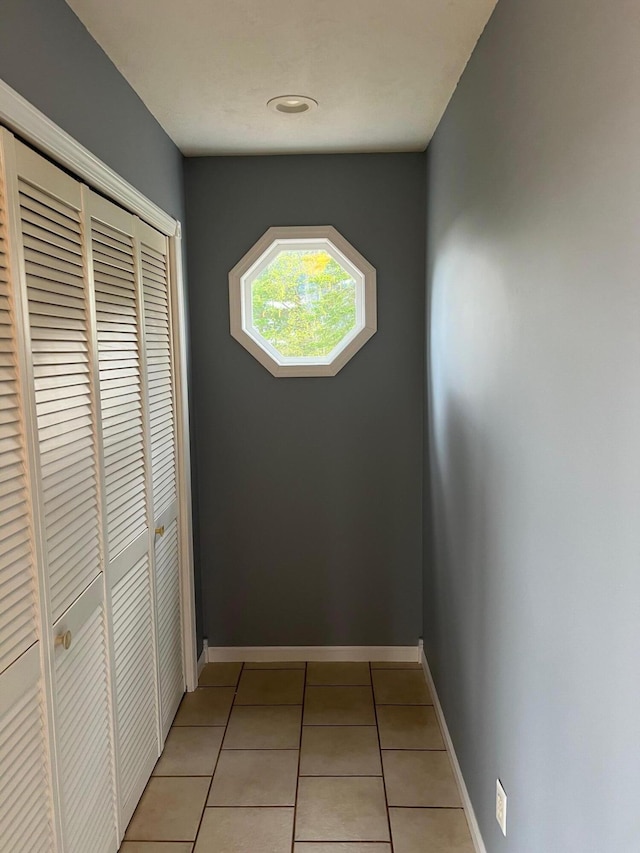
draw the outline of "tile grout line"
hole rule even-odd
[[[290,805],[275,804],[269,805],[236,805],[222,804],[205,807],[210,811],[221,810],[244,809],[281,809],[283,810],[295,808]],[[441,811],[445,810],[450,811],[464,811],[464,807],[460,806],[454,806],[434,805],[430,806],[420,805],[413,806],[409,805],[404,805],[400,806],[393,806],[394,809],[414,810],[425,811],[432,810]],[[301,839],[299,843],[345,843],[345,840],[321,839]],[[369,776],[341,776],[339,777],[329,776],[327,777],[300,777],[303,778],[337,778],[341,779],[354,778],[381,779],[381,775],[373,777]],[[351,838],[351,843],[389,843],[387,838],[385,841],[377,840],[358,841]],[[167,839],[154,839],[152,843],[168,843]],[[182,839],[176,839],[183,843],[192,843],[194,842]],[[166,778],[185,778],[183,777],[163,777]],[[144,840],[144,843],[151,843],[150,841]],[[135,843],[141,843],[137,839]],[[174,838],[170,841],[177,841]]]
[[[300,731],[298,749],[298,763],[296,779],[296,788],[294,801],[293,820],[292,830],[291,853],[295,853],[298,794],[301,776],[300,773],[302,745],[302,740],[304,729],[304,718],[308,673],[308,662],[304,663],[304,677],[303,686],[302,705],[300,723]]]
[[[240,679],[244,668],[244,664],[242,664],[238,673],[236,680],[233,699],[229,708],[224,728],[224,731],[216,759],[211,776],[210,782],[198,825],[192,844],[192,853],[194,853],[206,811],[216,770],[222,754],[224,741],[226,736],[227,730],[235,702],[239,687]]]
[[[369,668],[375,720],[376,722],[376,730],[378,741],[378,747],[380,755],[380,760],[382,775],[382,779],[389,836],[390,853],[394,853],[394,847],[392,834],[388,799],[387,795],[386,784],[384,773],[384,767],[382,759],[382,752],[379,727],[375,690],[373,675],[373,669],[369,661]]]

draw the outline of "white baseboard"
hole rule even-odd
[[[208,654],[208,643],[207,639],[204,639],[202,652],[199,657],[197,663],[197,672],[198,680],[200,676],[205,665],[209,661]]]
[[[433,700],[435,710],[443,735],[460,793],[471,836],[476,853],[487,853],[486,847],[483,840],[475,814],[461,769],[439,699],[427,659],[422,648],[421,653],[421,663]]]
[[[295,661],[373,661],[396,662],[420,662],[419,646],[279,646],[273,647],[259,646],[257,647],[209,647],[207,661],[212,662],[272,662]]]

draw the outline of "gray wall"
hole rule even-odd
[[[640,848],[640,677],[640,170],[637,163],[640,150],[640,6],[636,0],[501,0],[429,149],[428,245],[431,310],[431,416],[435,549],[424,578],[426,646],[452,733],[490,853],[636,853]],[[493,816],[495,780],[500,775],[508,795],[509,836],[503,840]]]
[[[163,209],[180,220],[184,220],[182,155],[64,0],[0,0],[0,77],[72,136]],[[202,639],[201,608],[197,601],[198,635]]]
[[[393,155],[208,158],[186,160],[186,190],[200,521],[200,541],[206,634],[211,645],[415,644],[421,632],[421,465],[424,325],[424,156]],[[333,224],[378,268],[379,331],[335,378],[275,378],[229,335],[228,271],[270,225]]]

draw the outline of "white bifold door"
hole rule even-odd
[[[69,853],[114,853],[150,775],[184,690],[179,549],[174,352],[167,238],[130,213],[108,201],[2,131],[0,187],[0,761],[0,850]]]

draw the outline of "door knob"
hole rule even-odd
[[[161,536],[163,536],[165,532],[165,527],[163,524],[162,526],[156,527],[155,530],[155,534]]]
[[[55,641],[55,646],[61,646],[64,650],[68,650],[70,648],[72,640],[72,632],[68,630],[56,636]]]

